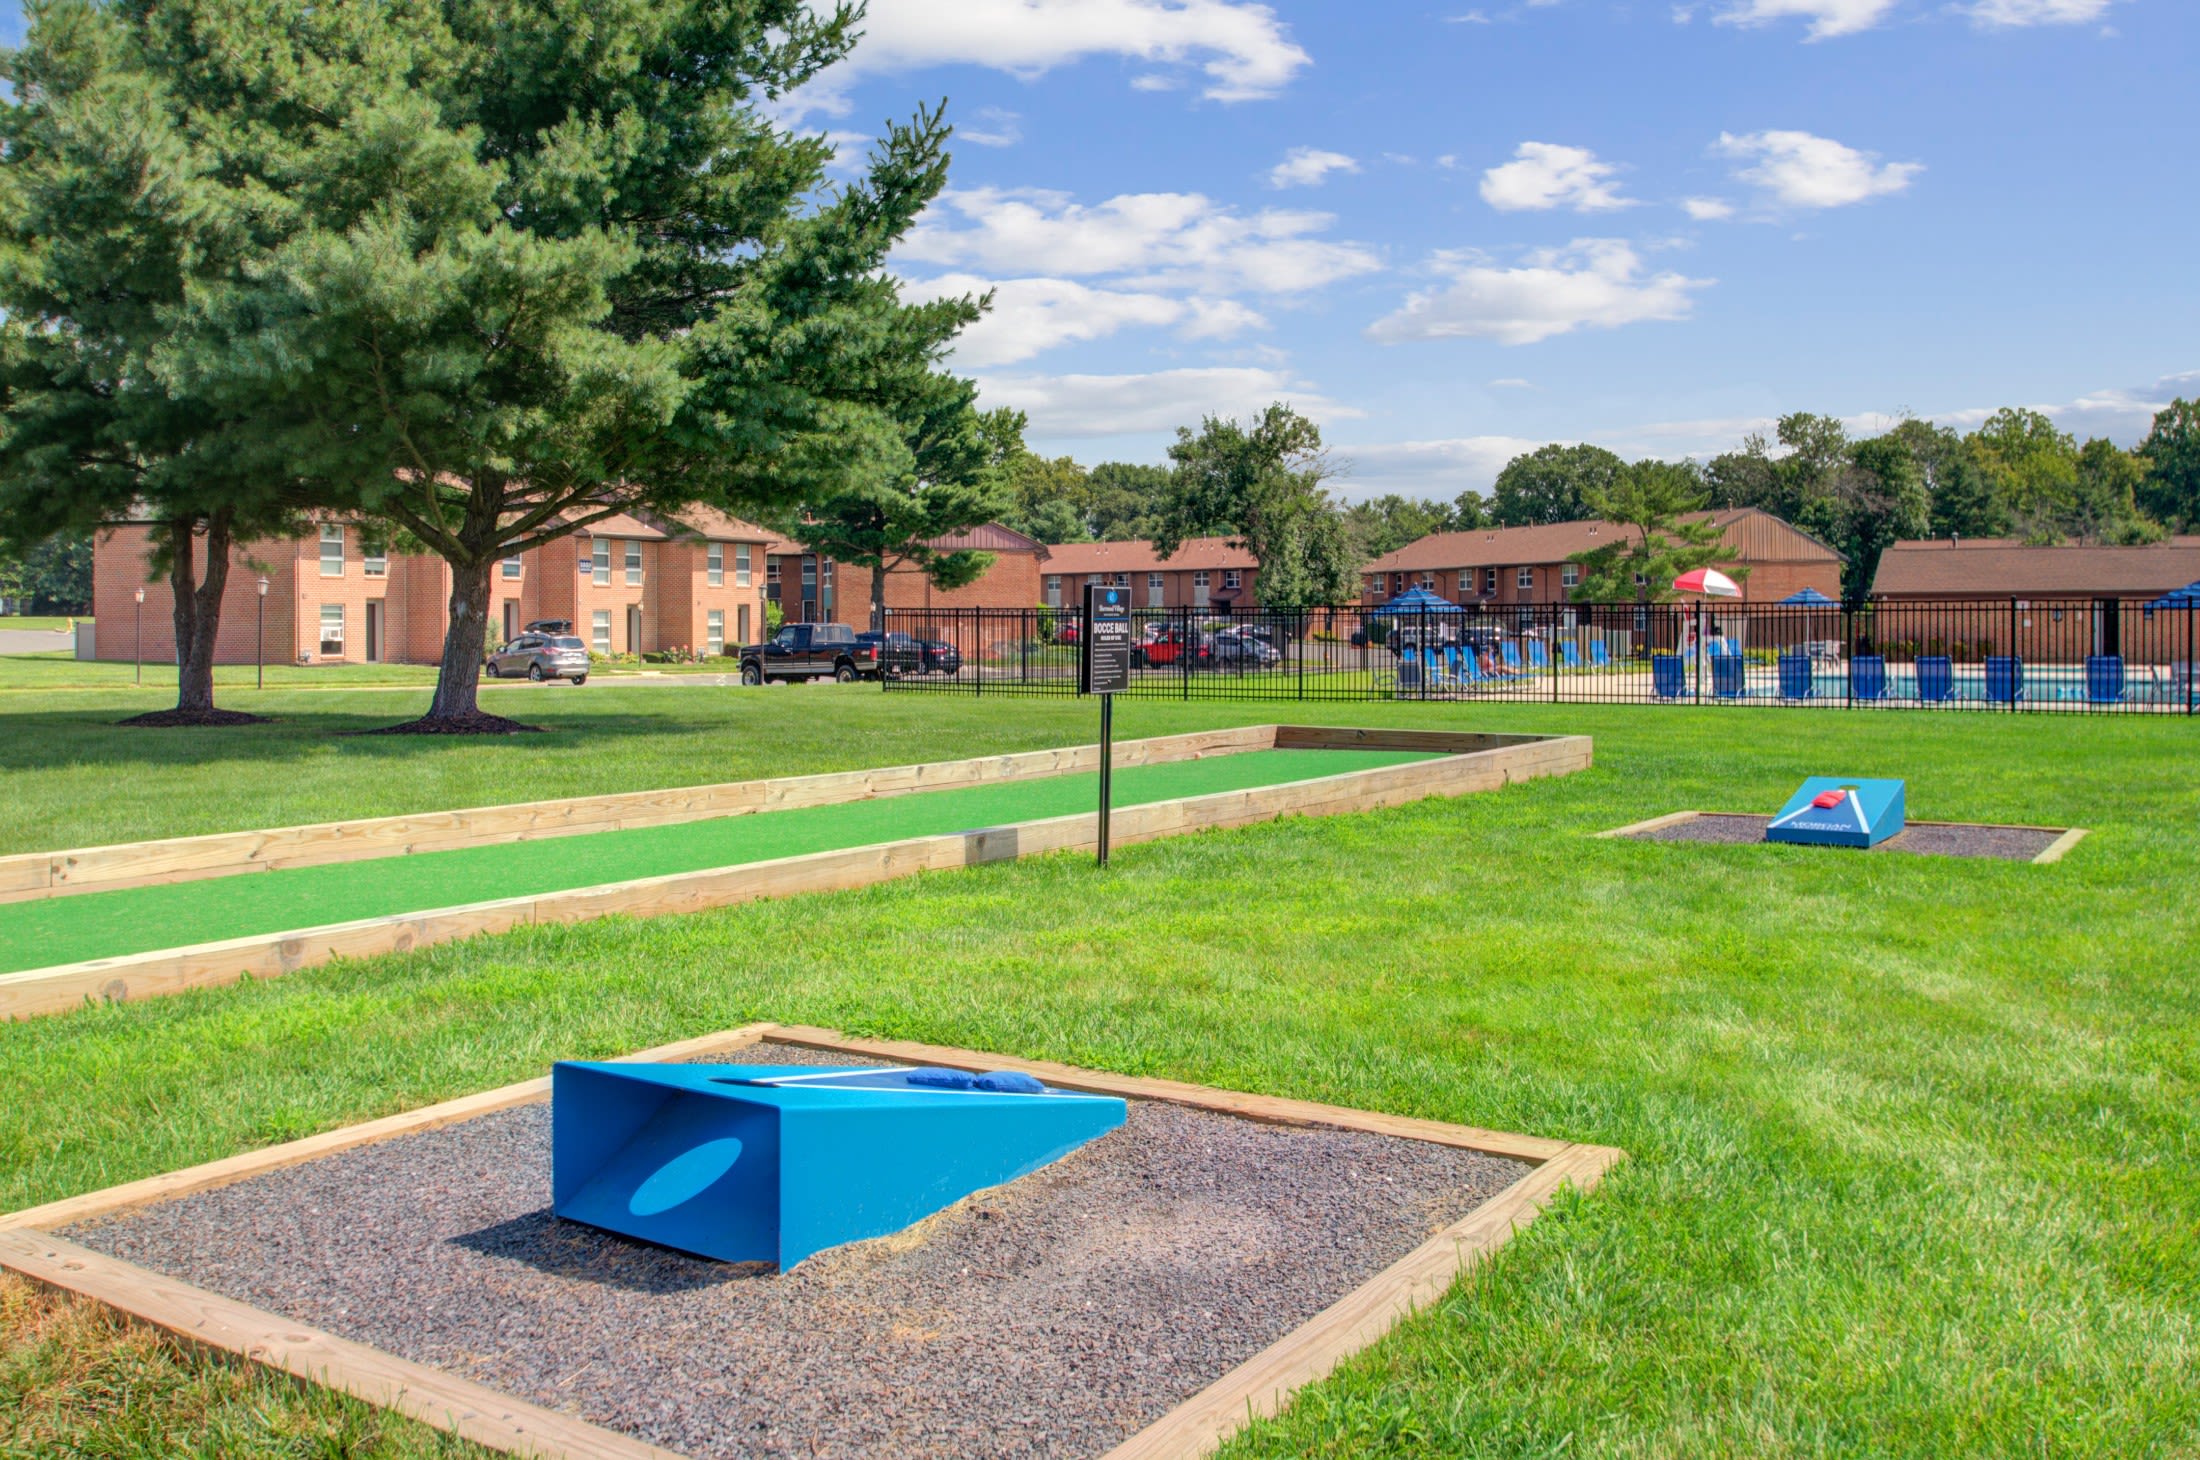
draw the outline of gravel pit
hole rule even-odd
[[[549,1105],[497,1112],[75,1227],[62,1234],[91,1248],[692,1456],[1100,1456],[1525,1174],[1520,1162],[1346,1129],[1279,1127],[1157,1102],[1131,1101],[1128,1124],[1034,1175],[969,1198],[900,1234],[825,1251],[791,1270],[704,1261],[555,1219],[549,1211]],[[721,1062],[858,1065],[877,1061],[763,1044]]]
[[[2062,830],[1982,824],[1910,824],[1901,832],[1869,850],[2030,862],[2060,838]],[[1673,823],[1629,834],[1631,840],[1720,844],[1762,844],[1771,816],[1706,813]]]

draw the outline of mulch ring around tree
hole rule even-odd
[[[178,708],[138,715],[115,723],[123,727],[146,728],[215,728],[272,723],[269,718],[244,712],[214,708],[182,709]]]
[[[453,736],[508,735],[548,733],[547,728],[477,711],[463,715],[423,717],[414,721],[357,733],[370,736],[397,735],[446,735]]]

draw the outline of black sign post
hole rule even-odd
[[[1132,662],[1132,630],[1128,587],[1087,583],[1084,588],[1079,683],[1080,694],[1098,694],[1101,703],[1097,862],[1102,866],[1108,864],[1112,786],[1112,696],[1129,688]]]

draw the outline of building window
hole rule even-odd
[[[1578,586],[1580,582],[1580,565],[1572,563],[1564,564],[1561,570],[1561,576],[1562,586],[1570,589]]]
[[[1516,580],[1516,585],[1519,589],[1533,591],[1535,574],[1533,566],[1523,566],[1517,569]]]
[[[1469,595],[1473,592],[1473,575],[1471,570],[1462,570],[1458,573],[1457,592],[1463,597]]]
[[[834,560],[828,557],[820,559],[820,582],[827,587],[831,587],[834,582],[834,573],[835,565]]]
[[[344,528],[338,524],[323,524],[320,529],[319,555],[320,559],[320,575],[324,577],[341,577],[343,573],[344,551]]]
[[[1147,577],[1148,597],[1148,607],[1159,608],[1165,605],[1165,575],[1160,572],[1150,572]]]
[[[342,657],[345,649],[345,607],[340,604],[327,604],[320,608],[320,642],[319,651],[322,657]]]
[[[817,558],[813,555],[804,555],[801,561],[801,576],[802,596],[806,602],[814,598],[817,579]]]
[[[736,587],[752,587],[752,550],[750,544],[736,544],[735,554]]]
[[[626,586],[640,586],[643,581],[642,544],[638,541],[630,541],[625,544],[624,557],[624,575]]]
[[[1130,585],[1128,572],[1119,572],[1112,575],[1112,585],[1127,589]]]
[[[1420,576],[1418,587],[1425,591],[1433,593],[1435,585],[1434,573],[1425,571]]]
[[[604,586],[610,584],[610,544],[608,540],[599,538],[594,540],[591,555],[588,559],[593,585]]]
[[[712,657],[723,655],[725,639],[724,611],[720,609],[710,609],[706,614],[707,650]]]
[[[508,581],[518,581],[522,575],[522,558],[516,555],[502,559],[502,578]]]
[[[1210,584],[1210,573],[1206,570],[1196,570],[1193,576],[1193,585],[1198,602],[1202,604],[1206,602]]]
[[[1085,581],[1087,586],[1099,586],[1104,580],[1104,575],[1095,573],[1086,575]]]
[[[1061,607],[1062,581],[1060,575],[1048,575],[1045,580],[1045,595],[1048,606],[1053,607]]]
[[[1402,572],[1392,573],[1392,590],[1394,594],[1401,594],[1407,590],[1407,575]]]
[[[724,585],[724,552],[722,544],[712,543],[707,546],[706,578],[708,586],[718,587]]]
[[[780,559],[776,556],[767,554],[766,571],[766,581],[768,587],[776,588],[780,582]]]
[[[1233,569],[1224,571],[1224,588],[1232,590],[1236,590],[1242,588],[1242,570]]]
[[[592,647],[594,652],[607,655],[611,653],[611,615],[608,609],[593,610],[591,626]]]
[[[387,576],[388,561],[386,544],[370,544],[362,542],[362,565],[363,575],[370,578],[383,578]]]
[[[1482,592],[1487,595],[1494,595],[1497,590],[1497,569],[1493,566],[1484,569]]]
[[[1637,587],[1646,585],[1647,580],[1644,574],[1640,572],[1633,573],[1633,582]]]

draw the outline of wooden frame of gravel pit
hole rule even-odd
[[[1441,1122],[902,1041],[853,1038],[819,1028],[758,1023],[626,1056],[631,1061],[721,1059],[761,1043],[896,1062],[1024,1071],[1058,1087],[1181,1106],[1270,1125],[1342,1129],[1446,1146],[1518,1162],[1527,1173],[1304,1322],[1111,1448],[1099,1460],[1151,1460],[1207,1453],[1252,1419],[1276,1414],[1298,1388],[1319,1380],[1484,1261],[1540,1212],[1564,1184],[1588,1192],[1625,1153],[1615,1148],[1513,1134]],[[336,1390],[504,1452],[529,1455],[678,1460],[677,1454],[583,1419],[502,1394],[492,1387],[343,1338],[50,1235],[53,1229],[228,1185],[349,1150],[550,1099],[550,1080],[541,1078],[0,1217],[0,1269],[97,1302],[183,1339]]]
[[[1096,846],[1097,811],[455,905],[0,973],[0,1019],[66,1012],[90,1001],[124,1001],[284,974],[339,958],[396,952],[527,924],[686,913],[752,900],[850,888],[918,873]],[[1096,745],[894,768],[237,834],[9,859],[15,901],[288,868],[805,808],[1071,774],[1098,768]],[[1116,808],[1110,838],[1118,846],[1194,831],[1242,826],[1290,815],[1331,815],[1496,789],[1520,780],[1573,773],[1592,763],[1589,737],[1266,725],[1159,737],[1116,746],[1116,766],[1153,765],[1264,750],[1392,750],[1429,755],[1429,759]]]
[[[2001,860],[2020,860],[2036,866],[2057,863],[2087,835],[2087,829],[2038,826],[2023,824],[1926,821],[1906,820],[1904,834],[1913,829],[1952,834],[1975,833],[1981,834],[2010,833],[2028,834],[2045,842],[2036,853],[2028,858],[1997,858]],[[1684,810],[1596,833],[1598,839],[1660,840],[1651,834],[1705,818],[1721,818],[1739,821],[1769,822],[1770,818],[1758,813],[1716,812]],[[1899,836],[1870,850],[1908,850],[1893,844],[1900,840]],[[1927,854],[1987,856],[1987,853],[1950,853],[1935,849]]]

